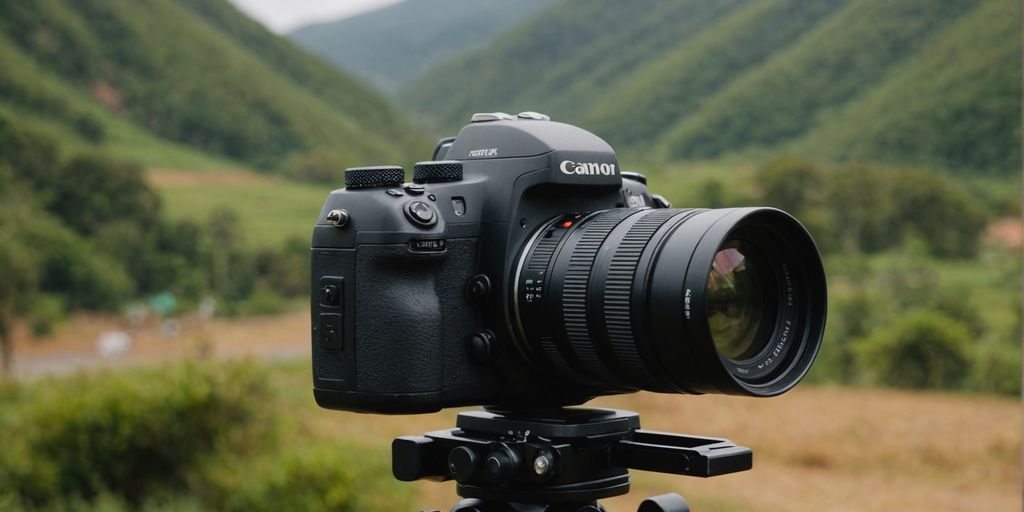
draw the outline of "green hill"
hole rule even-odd
[[[1019,171],[1020,162],[1020,5],[1012,0],[944,1],[831,0],[811,3],[794,0],[739,1],[649,0],[634,2],[563,0],[537,15],[545,23],[525,23],[511,29],[488,46],[443,63],[403,90],[402,102],[447,133],[458,128],[470,112],[538,110],[589,127],[623,150],[661,160],[714,159],[731,153],[760,154],[789,153],[827,160],[871,160],[886,163],[936,166],[966,173]]]
[[[505,30],[550,4],[554,0],[518,0],[514,2],[499,0],[407,0],[400,3],[364,14],[336,21],[308,25],[295,30],[287,36],[301,46],[346,70],[361,76],[381,89],[392,92],[412,81],[438,62],[472,49],[481,47]]]
[[[311,155],[330,152],[338,166],[370,162],[413,160],[412,150],[426,151],[424,142],[385,101],[359,82],[262,28],[222,0],[155,0],[144,2],[124,0],[44,0],[36,2],[0,2],[0,108],[0,112],[58,136],[64,146],[95,146],[150,166],[239,166],[235,162],[266,169],[279,169]]]

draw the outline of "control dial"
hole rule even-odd
[[[345,185],[347,189],[362,189],[382,187],[396,187],[401,185],[404,181],[404,171],[402,167],[396,166],[376,166],[372,167],[362,167],[350,168],[345,171]]]
[[[428,161],[415,164],[413,181],[418,184],[427,183],[434,183],[460,181],[463,179],[463,166],[462,162],[456,161]]]

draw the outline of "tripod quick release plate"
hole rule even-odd
[[[747,470],[752,467],[752,451],[720,438],[700,437],[640,430],[638,414],[632,412],[602,409],[565,408],[525,413],[475,411],[458,414],[457,428],[427,433],[423,436],[405,436],[394,439],[392,464],[394,476],[400,481],[456,479],[458,494],[466,498],[521,503],[579,503],[624,494],[629,490],[629,469],[634,469],[691,476],[707,477]]]

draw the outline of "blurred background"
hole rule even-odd
[[[456,501],[453,484],[392,482],[388,449],[391,437],[453,426],[455,412],[398,418],[323,411],[313,405],[309,375],[308,252],[310,228],[329,189],[340,187],[344,167],[425,160],[436,138],[454,134],[473,112],[536,110],[593,131],[614,145],[624,169],[646,173],[652,190],[684,208],[771,204],[792,212],[811,229],[825,257],[830,295],[828,330],[820,357],[804,385],[777,399],[632,395],[593,402],[640,411],[646,428],[726,437],[755,451],[754,471],[705,480],[635,473],[632,494],[606,502],[612,510],[634,510],[644,495],[681,492],[697,510],[1021,510],[1021,4],[1013,0],[758,0],[526,0],[303,0],[39,0],[0,2],[0,340],[4,374],[0,390],[0,510],[444,510]]]

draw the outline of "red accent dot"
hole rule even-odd
[[[573,221],[569,220],[565,221],[561,224],[561,227],[565,228],[569,228],[573,225]]]

